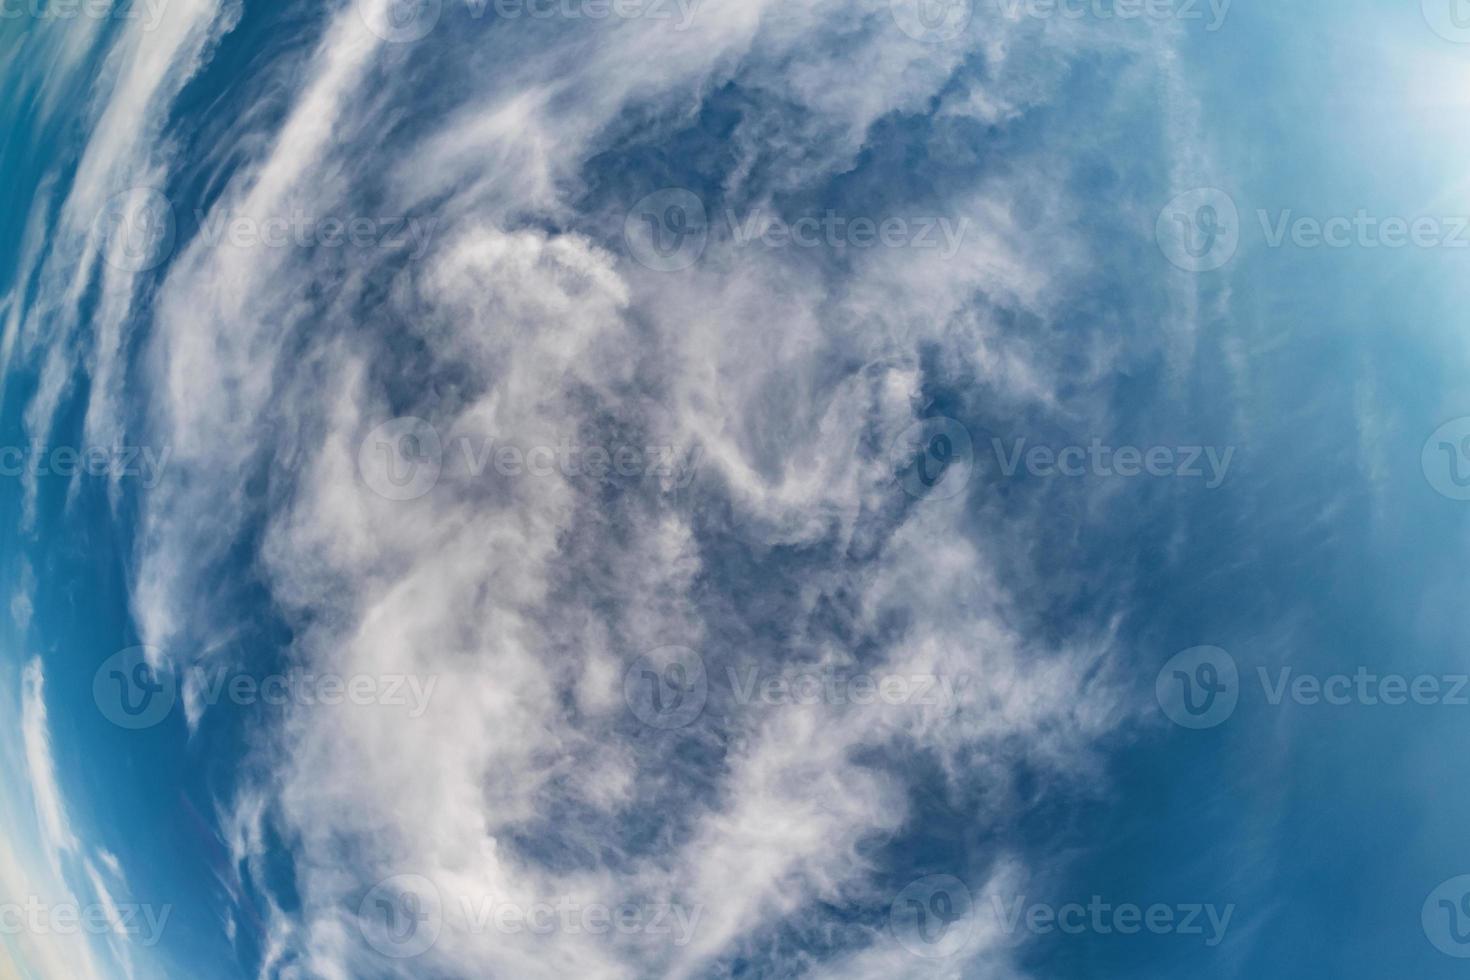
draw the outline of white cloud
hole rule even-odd
[[[124,330],[134,297],[137,272],[118,263],[102,263],[94,229],[110,197],[131,188],[157,186],[166,175],[163,123],[167,107],[203,62],[206,51],[233,23],[239,7],[223,6],[211,0],[177,0],[151,30],[140,20],[127,21],[96,73],[97,92],[84,115],[88,137],[54,221],[46,227],[45,258],[39,260],[37,294],[22,323],[12,316],[0,341],[0,357],[7,368],[14,357],[40,361],[40,382],[24,414],[25,427],[33,442],[49,443],[56,415],[73,384],[79,358],[92,378],[93,390],[86,423],[87,436],[100,446],[121,442],[120,403],[114,399],[124,379],[119,374]],[[47,199],[42,195],[32,208],[19,272],[26,281],[37,264]],[[90,347],[80,350],[78,336],[83,298],[94,284],[101,285],[98,306],[88,318]],[[34,522],[37,486],[34,477],[26,475],[26,523]],[[55,178],[54,174],[43,180],[43,191]],[[82,17],[93,30],[97,19]]]
[[[24,635],[29,628],[34,609],[34,594],[36,585],[33,569],[28,560],[23,557],[17,562],[18,574],[9,605],[11,616],[19,635]]]
[[[76,852],[81,845],[72,830],[57,778],[47,721],[47,712],[44,696],[44,678],[40,660],[36,659],[27,664],[22,673],[23,690],[22,695],[21,734],[37,821],[52,869],[58,877],[62,874],[61,855]]]
[[[710,3],[684,35],[633,21],[600,33],[487,31],[474,51],[443,38],[442,61],[375,41],[350,7],[333,13],[278,132],[252,133],[214,210],[251,216],[343,213],[371,198],[393,213],[425,209],[447,218],[422,263],[404,271],[402,255],[190,245],[170,265],[154,302],[145,372],[154,437],[173,448],[172,474],[145,502],[133,606],[145,637],[182,666],[235,631],[237,574],[219,570],[246,533],[261,543],[248,565],[294,630],[293,661],[336,674],[410,673],[439,680],[430,710],[297,708],[259,735],[259,779],[223,805],[237,869],[263,889],[267,821],[279,822],[291,842],[302,911],[291,917],[268,895],[266,971],[294,956],[327,978],[383,969],[357,929],[356,905],[375,880],[404,872],[428,877],[448,900],[689,903],[704,912],[693,942],[674,949],[652,937],[483,935],[452,912],[429,959],[447,972],[524,976],[695,976],[725,957],[761,951],[785,924],[821,925],[823,903],[881,905],[866,842],[908,826],[910,766],[934,766],[954,784],[990,779],[1004,807],[1007,773],[1021,760],[1065,782],[1092,778],[1090,747],[1124,712],[1108,681],[1109,631],[1058,645],[1020,635],[1011,616],[1025,590],[977,540],[964,500],[914,502],[896,491],[886,447],[913,422],[925,396],[921,353],[936,348],[1006,405],[1063,414],[1054,389],[1069,339],[1050,332],[1059,296],[1089,262],[1046,152],[1018,150],[1010,173],[942,201],[976,233],[950,261],[908,250],[875,250],[850,261],[747,249],[713,239],[700,264],[682,274],[653,273],[614,255],[624,200],[597,214],[588,162],[627,139],[653,143],[690,124],[710,93],[734,86],[754,105],[736,129],[726,191],[761,208],[855,170],[877,123],[927,113],[994,124],[1052,99],[1072,42],[990,24],[978,49],[923,45],[893,27],[886,2]],[[875,718],[849,704],[742,713],[719,701],[678,737],[633,727],[621,699],[622,671],[643,652],[673,643],[697,649],[710,665],[809,663],[978,677],[974,700],[954,712],[914,704]],[[598,439],[701,449],[697,484],[679,492],[654,480],[612,489],[564,474],[513,481],[473,475],[453,456],[433,493],[402,503],[376,496],[357,474],[360,441],[383,420],[410,413],[429,420],[448,441]],[[125,75],[64,210],[75,234],[113,169],[162,178],[169,160],[144,120],[170,99],[229,15],[198,2],[189,27],[161,49],[119,49]],[[89,428],[104,433],[122,401],[120,351],[133,281],[108,282]],[[42,430],[72,377],[68,350],[56,345],[29,417]],[[387,138],[436,69],[455,81],[408,137]],[[879,936],[851,955],[852,975],[906,975]],[[1016,220],[1022,195],[1040,194],[1041,236]],[[1005,976],[1006,952],[984,936],[973,954]],[[992,321],[998,307],[1038,324],[1023,336]],[[49,809],[48,840],[71,840],[59,803]],[[995,871],[979,859],[961,871],[981,888]],[[1080,372],[1094,378],[1111,356],[1103,346]],[[997,66],[994,76],[962,70],[974,56]],[[47,298],[68,295],[52,270]]]
[[[19,728],[24,782],[10,785],[0,799],[0,815],[8,831],[0,843],[0,890],[8,902],[33,903],[41,910],[38,927],[7,935],[14,966],[29,976],[89,980],[134,975],[133,955],[115,894],[128,891],[120,860],[105,849],[92,850],[75,828],[58,776],[46,706],[44,670],[40,659],[34,659],[21,668],[19,697],[0,679],[0,723]],[[83,936],[49,924],[56,910],[66,908],[85,915],[94,902],[114,927],[105,937]],[[99,956],[93,942],[105,942],[109,956]],[[36,851],[45,857],[43,869],[31,864]],[[30,799],[32,812],[27,815],[20,810],[24,798]],[[90,896],[87,901],[78,900],[78,894]]]

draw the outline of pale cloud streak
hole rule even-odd
[[[33,659],[21,668],[19,698],[6,683],[0,682],[0,721],[19,730],[23,781],[10,785],[0,802],[0,814],[8,831],[0,845],[0,892],[13,902],[36,901],[45,909],[87,910],[94,902],[111,928],[104,936],[80,935],[55,928],[28,929],[6,934],[20,969],[43,980],[70,978],[97,980],[135,977],[134,951],[115,895],[128,893],[123,867],[117,856],[88,842],[75,823],[66,800],[56,762],[46,700],[45,674],[41,659]],[[44,868],[32,864],[36,851],[44,856]],[[21,800],[29,798],[32,813],[23,813]]]

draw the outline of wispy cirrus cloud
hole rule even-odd
[[[37,657],[20,668],[18,692],[0,683],[0,720],[19,731],[20,765],[14,769],[21,777],[9,783],[1,809],[9,833],[0,845],[0,889],[6,897],[6,944],[14,966],[28,976],[88,978],[134,977],[135,944],[140,930],[134,919],[141,907],[129,904],[124,911],[115,895],[130,898],[123,865],[114,854],[86,840],[74,822],[57,766],[46,700],[46,681],[42,661]],[[161,930],[169,915],[165,906],[161,919],[150,920]],[[33,863],[36,852],[44,856],[44,868]],[[156,934],[146,935],[150,944],[162,938]]]
[[[933,975],[881,922],[912,869],[882,843],[926,834],[931,795],[978,801],[966,820],[997,835],[1026,802],[1012,784],[1018,766],[1063,789],[1096,779],[1090,748],[1128,716],[1110,673],[1112,622],[1090,623],[1065,640],[1027,629],[1038,578],[1026,552],[1042,516],[966,496],[918,500],[895,481],[894,443],[936,408],[977,419],[976,389],[992,409],[1066,421],[1106,407],[1099,385],[1121,342],[1063,321],[1061,306],[1095,259],[1073,221],[1083,202],[1047,128],[1081,54],[1133,66],[1169,39],[991,22],[952,44],[926,44],[900,29],[888,3],[706,3],[684,32],[641,21],[582,24],[450,20],[417,45],[374,36],[355,4],[334,8],[315,47],[263,99],[286,111],[252,113],[215,157],[237,159],[209,210],[261,223],[288,213],[425,215],[437,219],[428,250],[288,248],[183,240],[140,310],[132,277],[103,269],[103,315],[86,364],[95,381],[88,426],[105,435],[132,376],[148,388],[149,431],[173,448],[173,475],[143,500],[133,603],[144,637],[178,667],[228,657],[256,586],[290,631],[289,662],[346,676],[402,671],[440,679],[429,712],[293,706],[254,731],[249,781],[221,803],[240,893],[259,896],[266,933],[260,976],[298,968],[326,978],[421,970],[525,976],[702,976],[753,960],[764,974]],[[846,211],[874,220],[920,209],[975,229],[959,250],[760,251],[712,233],[695,263],[675,272],[640,265],[625,237],[630,211],[645,196],[678,185],[709,211]],[[649,479],[628,487],[557,472],[535,480],[489,481],[452,456],[431,492],[407,501],[379,496],[363,465],[363,441],[389,418],[420,417],[446,440],[697,447],[699,472],[687,488]],[[127,73],[62,210],[75,239],[104,200],[101,175],[121,171],[166,184],[168,132],[152,124],[234,15],[201,3],[176,35],[117,51]],[[733,698],[731,672],[795,668],[975,679],[957,704],[749,706]],[[526,909],[548,901],[699,909],[687,944],[648,934],[486,932],[467,911],[490,899]],[[641,657],[672,645],[694,651],[706,671],[708,704],[676,731],[643,724],[626,695]],[[437,938],[418,960],[396,962],[371,940],[372,888],[404,874],[429,883],[442,902]],[[978,895],[1020,859],[972,840],[947,855],[948,871]],[[69,383],[77,352],[64,341],[52,345],[29,420],[43,432]],[[1011,971],[1007,950],[981,930],[945,969]],[[1011,145],[1005,167],[981,160],[986,132],[1015,122],[1043,130]],[[44,301],[77,308],[59,263],[41,276]],[[147,313],[138,364],[123,363],[135,312]],[[290,903],[268,870],[290,868]],[[1120,84],[1150,85],[1136,67]]]
[[[62,874],[61,859],[63,854],[72,854],[78,851],[80,843],[72,829],[59,786],[47,722],[47,712],[44,697],[44,674],[39,660],[32,660],[22,671],[21,733],[35,814],[52,870],[58,877]]]

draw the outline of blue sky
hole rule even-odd
[[[1463,168],[1470,46],[1449,5],[1353,1],[1324,10],[1160,2],[1129,18],[1111,4],[842,2],[291,4],[166,0],[125,17],[28,6],[0,23],[0,688],[0,979],[69,977],[1450,977],[1470,952],[1469,803],[1455,788],[1470,665],[1460,643],[1470,418],[1462,308],[1470,210]]]

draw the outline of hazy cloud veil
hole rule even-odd
[[[228,853],[221,876],[257,934],[259,977],[1011,976],[1022,972],[986,898],[1051,869],[1022,824],[1057,799],[1108,793],[1094,753],[1140,710],[1115,661],[1129,569],[1065,575],[1056,514],[1101,527],[1113,505],[1085,484],[1006,485],[993,444],[1017,433],[1097,431],[1115,411],[1167,414],[1186,399],[1199,321],[1230,298],[1161,262],[1153,236],[1160,203],[1214,176],[1175,48],[1187,25],[1038,18],[989,0],[718,0],[632,4],[361,0],[309,10],[172,0],[158,20],[111,25],[82,164],[62,200],[34,205],[58,224],[7,307],[3,354],[39,367],[27,423],[45,431],[84,368],[91,438],[169,447],[165,477],[134,499],[131,608],[156,665],[177,675],[190,733],[211,726],[210,671],[228,667],[403,679],[404,696],[336,712],[298,701],[243,723],[236,781],[212,800]],[[965,932],[935,957],[911,950],[903,896],[950,875],[975,905]],[[561,903],[644,913],[642,929],[494,927],[494,908]],[[152,206],[169,225],[134,254],[97,218],[120,193],[126,219]],[[1111,377],[1154,370],[1165,380],[1148,406],[1121,406]],[[394,908],[433,924],[432,942],[393,931]],[[1174,486],[1152,491],[1160,521],[1180,520]],[[244,58],[241,44],[268,31],[283,38]],[[210,90],[208,124],[180,125]],[[865,692],[854,677],[907,685]]]

